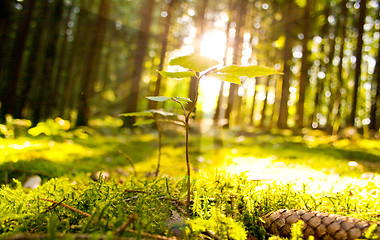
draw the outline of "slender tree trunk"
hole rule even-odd
[[[87,26],[88,12],[85,11],[85,7],[87,6],[87,0],[82,0],[79,8],[80,8],[74,28],[73,40],[70,51],[68,59],[68,64],[64,81],[63,87],[64,89],[62,103],[62,107],[63,111],[62,116],[66,118],[70,119],[70,111],[74,109],[74,105],[79,94],[78,95],[76,89],[74,86],[74,82],[79,79],[79,71],[75,72],[82,67],[79,63],[84,61],[85,50],[82,46],[88,45],[84,43],[85,36],[90,35],[89,31],[92,29]]]
[[[373,132],[377,132],[379,131],[380,123],[380,118],[379,120],[380,115],[378,112],[378,107],[380,104],[380,42],[379,40],[378,47],[378,52],[375,70],[375,73],[373,77],[373,83],[376,87],[376,91],[375,96],[372,97],[371,107],[370,116],[370,123],[369,127]]]
[[[356,48],[356,52],[355,57],[356,57],[355,70],[355,74],[353,90],[352,102],[351,107],[351,111],[348,123],[349,125],[354,126],[355,124],[355,119],[357,107],[358,95],[358,91],[361,75],[362,52],[363,44],[363,38],[364,28],[366,13],[366,6],[367,0],[361,0],[360,4],[359,15],[358,23],[357,27],[358,33]]]
[[[196,23],[195,22],[197,29],[197,35],[195,39],[194,48],[194,53],[198,55],[200,54],[200,47],[201,41],[203,37],[205,26],[205,15],[209,0],[203,0],[201,1],[197,1],[197,14],[195,19]],[[187,110],[193,109],[193,105],[196,97],[197,80],[198,81],[196,77],[191,77],[189,88],[188,95],[192,102],[187,104]]]
[[[224,82],[223,80],[220,86],[218,98],[214,116],[214,122],[217,127],[219,127],[219,122],[223,106],[222,107],[224,96],[223,94],[224,90]],[[232,0],[229,0],[229,7],[228,11],[229,17],[227,24],[225,33],[226,35],[226,43],[224,57],[224,62],[225,66],[227,64],[228,50],[230,42],[230,37],[229,33],[231,25],[231,18],[232,4]]]
[[[311,21],[311,0],[306,0],[306,4],[304,9],[303,26],[303,33],[304,37],[302,41],[302,55],[300,75],[299,92],[299,99],[297,105],[296,126],[301,129],[304,125],[303,121],[304,119],[304,110],[305,94],[306,88],[308,84],[309,79],[308,75],[309,63],[309,54],[308,43],[310,39],[309,34],[310,25]]]
[[[12,51],[11,59],[12,61],[10,65],[11,69],[8,81],[10,81],[6,91],[2,94],[0,101],[1,101],[4,114],[9,114],[14,115],[16,106],[18,100],[18,96],[17,91],[19,87],[19,79],[21,74],[23,57],[25,52],[25,48],[33,13],[35,5],[35,0],[30,0],[25,2],[24,7],[22,14],[23,16],[18,29],[15,41],[14,49]]]
[[[140,83],[143,70],[145,56],[147,52],[148,48],[148,44],[150,36],[150,29],[153,15],[153,11],[155,4],[155,0],[145,0],[141,2],[140,11],[140,15],[141,19],[139,32],[137,38],[137,45],[135,59],[134,63],[134,67],[131,78],[131,91],[127,99],[126,110],[127,113],[137,111]],[[135,119],[131,117],[124,120],[124,127],[132,128]]]
[[[253,126],[254,124],[254,118],[255,108],[257,92],[258,86],[257,88],[260,78],[261,77],[256,77],[255,80],[255,84],[253,88],[254,88],[254,94],[252,98],[252,103],[250,115],[250,126]]]
[[[263,129],[264,127],[265,129],[266,113],[268,98],[270,84],[270,80],[271,78],[269,75],[266,80],[265,91],[266,91],[263,106],[261,113],[261,118],[259,127]]]
[[[291,74],[290,67],[290,63],[292,56],[292,47],[293,35],[292,37],[293,21],[292,17],[293,1],[291,0],[285,1],[284,11],[285,37],[286,37],[283,52],[283,65],[284,63],[283,72],[283,77],[281,95],[280,108],[278,122],[277,124],[280,129],[288,128],[287,122],[288,118],[288,107],[290,79]]]
[[[309,123],[311,126],[315,122],[317,122],[317,116],[320,111],[321,101],[319,100],[323,98],[324,81],[325,80],[321,79],[317,76],[316,81],[317,88],[315,93],[314,100],[314,110],[310,116]],[[331,1],[329,0],[325,0],[323,13],[324,19],[325,17],[325,22],[322,26],[322,28],[320,31],[320,35],[323,39],[326,39],[328,34],[329,24],[328,20],[327,20],[331,13]],[[324,41],[326,40],[323,40],[323,41],[319,50],[322,54],[319,60],[321,64],[320,65],[316,71],[317,73],[323,70],[325,72],[324,68],[325,68],[324,58],[325,56],[325,47],[326,43]]]
[[[235,35],[234,44],[234,51],[233,56],[232,63],[236,65],[239,64],[240,56],[241,58],[242,34],[242,29],[244,25],[244,21],[246,10],[247,1],[245,0],[240,0],[236,5],[237,10],[236,15],[236,19],[237,19]],[[225,117],[227,121],[225,127],[229,127],[231,123],[230,121],[232,113],[234,107],[235,99],[238,95],[238,92],[239,86],[235,84],[230,84],[229,94],[228,99],[228,103],[227,108],[225,112]]]
[[[71,6],[65,9],[65,18],[62,18],[60,25],[61,28],[65,30],[63,34],[61,34],[60,49],[58,55],[58,61],[57,68],[55,76],[55,81],[53,90],[53,94],[54,98],[52,100],[52,106],[55,110],[55,111],[60,117],[63,113],[62,104],[61,104],[63,96],[63,83],[64,75],[67,74],[65,67],[66,67],[66,60],[69,54],[67,50],[68,45],[68,41],[66,33],[69,29],[70,15],[74,6]]]
[[[88,59],[87,65],[84,72],[82,85],[81,90],[82,90],[79,99],[78,115],[76,125],[78,126],[83,125],[87,125],[90,115],[90,100],[93,94],[94,83],[97,81],[97,67],[100,61],[101,52],[103,45],[104,35],[105,37],[107,23],[106,20],[109,14],[111,2],[113,0],[101,0],[99,7],[99,14],[96,21],[95,27],[91,44],[91,50]]]
[[[171,21],[173,13],[174,5],[177,0],[172,0],[168,3],[167,8],[167,15],[163,23],[164,27],[161,38],[161,45],[160,62],[158,67],[158,71],[162,71],[164,66],[168,43],[168,39],[171,23]],[[153,95],[154,96],[159,96],[160,92],[162,76],[158,72],[157,77],[155,84],[155,89]],[[157,102],[155,101],[149,101],[149,108],[152,109],[156,109],[157,107]]]
[[[39,104],[41,109],[43,109],[42,113],[42,118],[46,119],[51,116],[54,101],[53,98],[57,98],[57,96],[53,95],[54,83],[55,85],[54,76],[54,64],[57,58],[57,54],[59,34],[59,24],[62,20],[64,5],[63,1],[56,1],[53,6],[54,6],[50,20],[47,32],[47,45],[45,55],[45,59],[42,78],[43,78],[42,82],[45,87],[41,92],[42,96],[42,102]],[[41,106],[45,106],[43,108]]]
[[[346,33],[346,28],[344,24],[340,27],[341,32],[340,36],[341,38],[340,45],[339,62],[337,74],[337,86],[336,99],[335,99],[333,108],[332,112],[333,118],[331,122],[332,122],[332,133],[333,135],[337,134],[338,131],[341,124],[341,118],[342,120],[341,113],[342,115],[341,106],[342,93],[341,93],[343,85],[343,61],[345,45]],[[343,24],[346,20],[347,16],[347,8],[346,6],[347,0],[342,0],[341,5],[341,9],[342,13],[341,14],[340,20]]]
[[[0,96],[3,96],[4,96],[7,91],[8,78],[6,77],[8,68],[7,63],[9,58],[8,45],[10,44],[11,34],[11,30],[12,1],[10,0],[4,0],[0,2]],[[5,115],[3,107],[0,107],[0,123],[5,122]],[[3,99],[0,97],[0,104]]]

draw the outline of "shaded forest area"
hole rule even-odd
[[[49,118],[61,117],[69,120],[77,126],[88,124],[90,119],[101,118],[107,115],[116,116],[124,112],[133,112],[150,108],[171,108],[146,101],[145,96],[154,95],[187,96],[194,100],[194,79],[187,79],[185,83],[162,78],[156,71],[164,69],[170,58],[189,52],[204,54],[201,49],[202,41],[208,32],[217,31],[225,33],[226,47],[220,51],[225,64],[269,66],[285,74],[251,79],[242,79],[242,86],[225,83],[220,85],[219,96],[215,101],[216,109],[212,112],[215,125],[270,128],[306,128],[321,129],[334,134],[346,127],[354,127],[365,133],[375,133],[379,131],[380,121],[380,49],[379,45],[380,31],[379,2],[372,0],[326,0],[322,1],[310,0],[145,0],[138,1],[124,0],[51,0],[47,1],[29,0],[2,0],[0,4],[0,122],[5,122],[7,117],[30,119],[34,125]],[[133,119],[127,118],[123,126],[131,126]],[[214,38],[215,44],[223,40]]]

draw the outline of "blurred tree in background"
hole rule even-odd
[[[163,78],[155,71],[164,69],[169,59],[177,56],[193,53],[204,55],[228,64],[247,65],[265,65],[282,71],[284,75],[242,80],[242,86],[216,83],[206,78],[201,84],[203,91],[196,115],[197,120],[204,118],[213,119],[214,126],[275,128],[304,128],[322,129],[334,134],[345,127],[354,126],[365,133],[378,132],[380,124],[380,84],[379,43],[380,33],[379,2],[374,0],[223,0],[146,0],[142,1],[124,0],[52,0],[46,1],[24,0],[2,0],[0,6],[0,120],[4,122],[7,116],[30,119],[35,124],[48,118],[61,117],[79,125],[87,125],[91,119],[152,108],[172,108],[170,104],[158,106],[145,100],[146,95],[178,95],[192,97],[194,80],[188,79],[188,88],[184,89],[174,80]],[[132,117],[123,124],[129,127],[134,123]]]

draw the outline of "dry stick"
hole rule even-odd
[[[65,198],[59,202],[55,203],[46,210],[42,213],[45,213],[54,209],[59,205],[65,201],[67,199]]]
[[[175,240],[178,238],[169,238],[159,235],[154,235],[152,234],[135,231],[135,230],[128,229],[124,231],[127,231],[131,233],[138,234],[140,234],[142,236],[153,238],[161,240]],[[91,217],[91,215],[80,210],[76,209],[61,202],[57,202],[53,200],[45,199],[41,198],[41,200],[49,202],[60,205],[67,208],[80,214],[87,217]],[[16,240],[23,239],[38,239],[43,238],[42,235],[38,235],[37,237],[33,237],[33,235],[22,235],[21,238],[17,237],[18,238],[12,238],[13,239],[18,239]],[[78,237],[75,235],[74,235],[76,239],[86,239],[90,237],[90,235],[83,235],[83,234],[79,236],[87,236],[84,238],[80,237],[76,238]],[[128,225],[124,227],[124,228],[128,226],[131,223],[128,223]],[[63,236],[58,237],[61,238],[65,236]],[[116,233],[121,227],[115,232]],[[12,239],[10,238],[8,238],[8,239]],[[137,214],[136,217],[137,219]],[[121,232],[123,231],[122,229]],[[135,219],[132,222],[131,220],[132,223]]]
[[[138,215],[136,214],[131,214],[125,223],[117,229],[114,233],[115,236],[120,236],[124,231],[127,226],[128,226],[137,219]]]
[[[170,237],[170,238],[163,236],[159,235],[155,235],[147,233],[139,232],[134,230],[128,229],[125,231],[136,234],[140,234],[141,236],[148,237],[161,240],[177,240],[177,238],[175,237]]]
[[[12,236],[0,237],[0,239],[9,240],[21,240],[40,239],[47,239],[49,238],[49,234],[36,234],[24,233],[20,233],[22,234],[17,234]],[[54,237],[58,239],[63,238],[85,239],[89,239],[93,238],[93,235],[89,234],[66,234],[60,233]],[[97,235],[96,238],[101,240],[105,239],[109,239],[109,236],[105,235]],[[131,238],[121,237],[118,237],[113,239],[117,240],[131,240]]]
[[[82,211],[70,206],[65,204],[61,202],[59,202],[52,200],[42,198],[39,200],[41,200],[53,203],[59,205],[60,205],[71,210],[80,214],[87,217],[90,217],[91,215],[87,213]]]
[[[134,172],[134,175],[137,176],[137,173],[134,165],[131,159],[128,155],[124,153],[120,150],[119,149],[119,153],[122,155],[128,160],[132,167]]]

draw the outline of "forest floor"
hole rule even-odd
[[[332,137],[320,131],[305,131],[297,136],[290,131],[260,132],[221,131],[204,134],[194,133],[191,137],[190,154],[192,170],[192,205],[189,213],[182,214],[179,206],[171,201],[156,201],[163,198],[176,199],[182,204],[185,199],[186,171],[184,138],[181,131],[167,131],[163,134],[159,175],[155,177],[159,152],[157,134],[152,131],[130,131],[113,128],[94,129],[83,128],[72,131],[59,130],[33,137],[28,134],[21,134],[0,138],[0,219],[0,237],[10,238],[14,233],[55,234],[96,234],[112,237],[118,227],[136,213],[140,216],[129,226],[130,232],[123,233],[126,238],[143,233],[155,237],[176,235],[173,227],[168,225],[175,214],[186,223],[187,230],[179,230],[190,238],[197,237],[211,229],[218,238],[244,239],[248,236],[259,238],[267,236],[259,222],[263,214],[283,208],[316,210],[380,222],[380,140],[366,139],[356,135],[345,138]],[[43,181],[37,189],[29,190],[22,187],[33,176],[39,176]],[[78,210],[91,214],[90,220],[74,211],[57,207],[60,200]],[[107,181],[92,181],[100,172],[108,177]],[[236,207],[231,203],[236,197]],[[55,201],[55,205],[43,199]],[[78,235],[67,235],[69,239]]]

